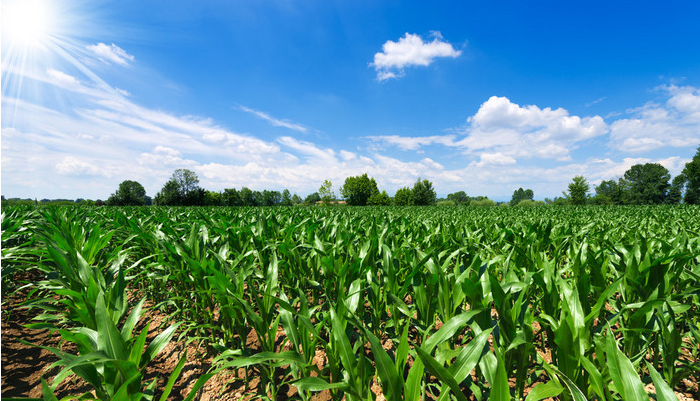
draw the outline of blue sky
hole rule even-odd
[[[140,181],[153,197],[177,167],[196,171],[204,188],[288,189],[303,196],[314,191],[328,178],[337,190],[348,176],[368,173],[390,194],[422,177],[431,180],[440,196],[459,190],[506,201],[517,187],[532,188],[537,199],[559,196],[575,175],[583,175],[593,184],[620,177],[634,163],[659,162],[676,176],[700,145],[700,5],[699,1],[539,2],[535,5],[522,2],[292,1],[150,1],[2,0],[2,194],[8,197],[106,199],[124,179]]]

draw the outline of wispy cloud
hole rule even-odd
[[[585,104],[586,107],[590,107],[603,101],[607,98],[605,97],[601,97],[597,99],[589,102]]]
[[[100,43],[89,45],[86,48],[97,56],[102,61],[108,64],[111,62],[124,66],[134,60],[134,56],[129,54],[123,49],[113,43],[109,45],[100,42]]]
[[[669,98],[664,104],[648,103],[641,107],[627,110],[629,117],[620,119],[611,124],[610,141],[610,146],[621,151],[638,153],[645,152],[665,147],[682,147],[697,146],[700,142],[700,88],[688,86],[682,87],[671,85],[657,88],[659,90],[668,94]]]
[[[273,117],[267,113],[240,105],[239,104],[239,109],[243,111],[254,115],[258,117],[267,121],[274,126],[283,127],[299,132],[306,133],[308,129],[304,126],[300,124],[295,123],[288,120],[283,120]]]
[[[434,59],[440,57],[450,57],[455,58],[461,55],[461,50],[457,50],[449,43],[442,41],[442,37],[439,32],[435,31],[430,34],[434,37],[432,41],[424,41],[419,35],[407,33],[396,42],[389,40],[383,44],[382,51],[375,54],[374,59],[370,66],[374,67],[377,73],[377,80],[382,81],[389,79],[395,79],[405,75],[405,68],[412,66],[427,66],[433,63]]]

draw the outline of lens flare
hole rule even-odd
[[[3,2],[2,13],[2,17],[3,33],[10,42],[26,46],[36,46],[43,45],[50,38],[52,31],[52,14],[51,5],[48,1],[42,0],[16,0],[14,1]]]

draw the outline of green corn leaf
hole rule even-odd
[[[400,380],[393,362],[385,350],[377,337],[365,328],[364,331],[369,340],[375,361],[377,372],[382,383],[382,389],[386,398],[391,401],[402,401],[402,381]]]
[[[475,368],[479,361],[489,336],[494,329],[488,329],[480,333],[475,337],[465,346],[461,350],[456,360],[448,369],[458,383],[462,383],[474,368]]]
[[[143,298],[132,310],[125,322],[121,330],[121,334],[124,340],[127,341],[131,339],[134,326],[135,326],[141,316],[143,305],[146,299],[147,298]]]
[[[180,359],[178,363],[170,375],[159,401],[166,401],[168,396],[169,396],[175,383],[179,377],[182,370],[186,362],[187,356],[187,351],[185,351]]]
[[[610,375],[616,388],[622,397],[624,401],[636,401],[648,399],[648,396],[640,379],[631,362],[618,348],[612,331],[608,329],[606,345],[606,361],[609,368]]]
[[[140,361],[139,365],[141,368],[147,365],[169,342],[175,333],[176,330],[180,323],[172,325],[156,336],[147,347]]]
[[[106,308],[104,300],[104,296],[98,296],[95,307],[95,318],[97,326],[98,338],[98,349],[104,351],[110,358],[127,360],[128,356],[126,344],[119,331],[110,317]]]
[[[497,364],[493,382],[491,384],[491,390],[490,399],[497,401],[507,401],[511,400],[511,397],[504,359],[500,352],[496,348],[495,353]]]
[[[51,388],[48,384],[44,379],[43,376],[41,380],[42,386],[42,390],[43,400],[46,401],[58,401],[58,399],[54,394]]]
[[[420,358],[414,358],[413,364],[410,369],[404,385],[404,399],[407,401],[418,401],[420,398],[422,379],[424,372],[424,364]]]
[[[430,373],[437,377],[442,382],[448,385],[459,401],[468,401],[452,374],[439,363],[424,349],[414,344],[414,348],[418,356]]]
[[[201,387],[212,377],[218,373],[218,369],[216,371],[208,373],[199,377],[190,391],[184,401],[192,401]]]
[[[579,360],[582,366],[588,373],[590,377],[591,385],[597,396],[601,399],[605,398],[606,391],[604,385],[602,374],[600,372],[592,362],[586,357],[583,357]]]
[[[437,345],[450,338],[457,333],[458,330],[462,329],[471,318],[481,312],[481,310],[478,309],[465,312],[453,317],[444,324],[438,331],[428,338],[423,346],[424,350],[429,353],[432,353],[434,349]]]
[[[145,346],[147,339],[149,323],[147,323],[146,326],[136,338],[131,345],[129,357],[129,361],[130,361],[136,364],[136,366],[141,366],[141,359],[143,355]]]
[[[534,386],[524,401],[539,401],[544,399],[558,396],[563,390],[563,387],[558,383],[554,381],[549,381],[549,382],[541,384]]]
[[[587,401],[586,397],[583,393],[575,384],[572,380],[559,370],[555,367],[551,367],[556,374],[559,379],[563,382],[571,397],[575,401]],[[643,398],[639,400],[645,400]]]
[[[322,391],[327,390],[339,389],[343,391],[347,391],[350,389],[350,385],[345,382],[333,383],[329,383],[323,379],[318,377],[309,377],[293,381],[291,384],[295,386],[300,391],[307,391],[318,392]]]
[[[332,329],[332,333],[331,333],[338,351],[341,360],[352,381],[354,381],[356,369],[355,355],[350,344],[349,340],[346,335],[344,327],[334,310],[332,307],[330,311]]]
[[[648,369],[653,382],[656,392],[656,399],[659,401],[677,401],[678,399],[673,391],[656,369],[647,361],[645,361],[646,365]]]

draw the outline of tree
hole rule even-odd
[[[260,205],[267,206],[274,206],[280,203],[282,197],[279,191],[264,190],[261,194],[262,200]]]
[[[319,193],[315,192],[309,195],[308,195],[304,201],[305,204],[309,205],[313,205],[317,203],[319,201],[321,201],[321,197],[320,197]]]
[[[293,205],[297,205],[303,203],[303,199],[299,196],[300,195],[294,194],[291,199]]]
[[[156,205],[181,205],[182,203],[181,196],[179,192],[179,187],[175,181],[169,180],[163,187],[159,193],[155,196],[154,200]]]
[[[367,205],[382,206],[387,206],[391,205],[391,199],[388,195],[386,191],[382,191],[381,193],[377,191],[377,192],[373,193],[371,197],[367,200]]]
[[[680,174],[673,179],[667,196],[666,203],[671,204],[678,204],[681,202],[684,188],[687,182],[687,178],[684,174]]]
[[[394,197],[394,205],[399,206],[413,206],[413,195],[411,189],[407,187],[398,189]]]
[[[682,173],[687,178],[686,189],[684,199],[684,203],[689,204],[700,204],[700,146],[699,146],[696,153],[691,161],[685,164],[685,167]]]
[[[327,180],[325,180],[321,187],[320,187],[318,191],[318,195],[320,196],[322,201],[327,204],[334,200],[335,196],[332,190],[332,185],[331,181]]]
[[[509,203],[510,206],[514,206],[524,200],[533,200],[534,198],[534,193],[531,189],[523,190],[523,188],[518,188],[520,189],[515,190]]]
[[[221,193],[207,190],[205,192],[203,201],[204,205],[209,206],[223,206],[224,204],[223,198]]]
[[[241,205],[244,206],[257,206],[256,199],[254,194],[252,190],[246,187],[242,187],[242,188],[239,193],[239,194],[241,201]]]
[[[435,204],[436,200],[436,194],[432,184],[429,180],[425,179],[422,180],[419,178],[414,185],[412,190],[413,200],[413,205],[431,205]]]
[[[625,172],[624,177],[627,198],[631,204],[660,204],[665,202],[669,186],[670,174],[668,170],[660,164],[654,163],[648,163],[644,164],[638,164],[633,166]]]
[[[125,180],[119,184],[118,190],[107,199],[107,204],[111,206],[140,206],[145,204],[145,199],[146,193],[144,187],[138,182],[129,180]]]
[[[465,192],[466,191],[460,191],[447,195],[447,200],[453,201],[454,203],[458,205],[463,204],[468,204],[470,200],[470,199]]]
[[[587,194],[590,188],[590,187],[585,177],[581,176],[575,176],[572,181],[568,186],[568,194],[565,194],[569,200],[573,205],[585,205],[587,201]]]
[[[368,200],[374,195],[379,193],[376,181],[365,173],[361,176],[347,177],[344,184],[340,189],[340,192],[342,196],[346,201],[348,205],[357,206],[364,206],[368,204]]]
[[[196,205],[203,205],[206,192],[203,188],[199,187],[199,180],[197,176],[193,171],[186,169],[176,169],[170,179],[156,196],[156,204],[161,205],[183,205],[187,206]]]
[[[594,203],[599,204],[623,204],[623,190],[620,184],[613,180],[604,180],[595,188],[596,194],[594,201]]]
[[[229,206],[241,206],[242,204],[240,196],[238,191],[234,188],[228,188],[223,190],[222,196],[224,205]]]
[[[290,192],[287,188],[283,190],[280,205],[285,206],[291,206],[294,204],[293,203]]]

